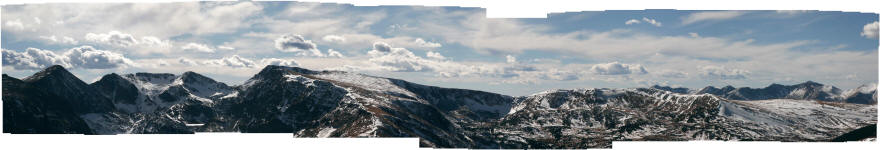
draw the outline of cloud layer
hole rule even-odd
[[[735,18],[743,15],[746,13],[743,11],[707,11],[703,12],[700,12],[692,13],[682,19],[682,24],[686,25],[698,22],[723,20]]]
[[[3,66],[10,66],[16,69],[35,70],[43,69],[49,66],[56,65],[61,65],[70,68],[97,69],[109,69],[129,66],[133,65],[132,61],[120,54],[104,50],[98,50],[90,46],[82,46],[69,49],[64,53],[60,55],[48,50],[42,50],[34,48],[29,48],[24,52],[17,52],[10,50],[3,49]]]
[[[734,79],[732,80],[746,79],[750,72],[746,70],[729,68],[718,66],[707,66],[700,68],[702,72],[700,72],[702,76],[708,79],[714,79],[729,80]]]

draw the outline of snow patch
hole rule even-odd
[[[337,128],[328,127],[326,128],[322,128],[317,135],[317,137],[321,138],[325,138],[330,137],[330,136],[336,129]]]
[[[316,77],[335,81],[342,82],[355,85],[372,91],[384,92],[397,93],[407,95],[412,97],[416,97],[416,95],[409,91],[405,89],[399,87],[390,80],[386,78],[374,77],[361,74],[341,72],[331,72],[327,73],[315,74]]]

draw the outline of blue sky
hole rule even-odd
[[[878,64],[877,13],[817,11],[698,11],[676,10],[622,10],[554,13],[545,18],[487,18],[484,8],[402,6],[355,6],[344,4],[328,4],[289,2],[191,2],[186,3],[131,4],[45,4],[7,5],[2,8],[3,73],[16,77],[25,77],[52,64],[64,65],[86,82],[91,82],[108,73],[161,72],[180,74],[185,71],[194,71],[233,85],[241,83],[268,64],[296,66],[317,70],[341,70],[402,79],[430,85],[481,90],[512,95],[524,95],[552,89],[605,87],[612,88],[642,87],[656,84],[694,88],[725,85],[763,87],[772,83],[793,84],[810,80],[833,85],[846,89],[877,81]]]

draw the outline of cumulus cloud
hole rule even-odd
[[[341,43],[346,41],[346,40],[343,36],[333,35],[327,35],[322,38],[322,39],[327,42],[332,42]]]
[[[373,47],[373,50],[380,52],[390,52],[391,50],[391,46],[389,44],[382,42],[375,42],[372,47]]]
[[[291,66],[300,66],[299,62],[293,59],[271,58],[263,58],[258,61],[254,61],[250,59],[245,58],[238,55],[233,55],[225,57],[216,59],[211,59],[193,60],[188,58],[182,57],[178,58],[178,63],[182,65],[189,66],[206,66],[210,67],[233,68],[253,68],[260,67],[268,65]]]
[[[241,57],[237,55],[234,55],[230,56],[224,57],[220,59],[215,59],[203,61],[202,64],[206,65],[217,66],[225,67],[240,68],[250,68],[257,67],[257,64],[255,63],[251,60],[244,58]]]
[[[209,46],[204,44],[192,43],[188,43],[188,44],[181,47],[182,50],[189,51],[201,52],[208,53],[214,53],[215,51],[214,49]]]
[[[121,54],[103,50],[98,50],[90,46],[82,46],[80,47],[72,48],[65,54],[69,59],[71,65],[83,68],[90,69],[108,69],[113,68],[122,67],[126,65],[132,64],[132,61]]]
[[[441,54],[431,51],[428,58],[421,57],[404,48],[392,47],[384,42],[375,42],[373,45],[374,48],[368,52],[369,59],[367,64],[352,66],[348,65],[338,70],[370,70],[383,71],[406,72],[436,72],[438,76],[447,77],[451,77],[475,75],[486,75],[491,74],[496,75],[501,73],[501,67],[491,66],[479,66],[467,65],[450,61],[445,59],[438,59]]]
[[[746,79],[750,72],[746,70],[738,69],[734,69],[721,66],[705,66],[700,68],[700,73],[704,78],[711,79],[721,79],[725,80],[730,79]]]
[[[17,30],[24,30],[25,26],[24,25],[21,21],[20,19],[14,19],[16,20],[12,20],[6,21],[5,25],[7,28],[11,28]]]
[[[60,37],[57,37],[54,35],[50,36],[39,36],[39,38],[47,40],[50,43],[66,44],[71,45],[77,45],[79,42],[71,37],[64,36]]]
[[[85,38],[88,42],[89,41],[95,42],[101,44],[112,45],[116,46],[125,47],[131,46],[137,44],[138,42],[135,37],[130,34],[123,33],[119,31],[111,31],[107,33],[90,33],[86,34]]]
[[[428,52],[427,52],[426,56],[431,59],[442,60],[446,59],[447,58],[439,53],[431,51],[430,51]]]
[[[299,63],[293,59],[285,59],[271,58],[261,59],[261,63],[265,65],[270,65],[289,66],[293,66],[291,67],[299,66]]]
[[[98,44],[125,48],[129,48],[129,50],[135,50],[135,53],[141,54],[154,53],[162,53],[167,52],[168,49],[172,47],[172,42],[169,40],[163,40],[157,37],[153,36],[144,36],[139,39],[131,34],[125,33],[118,31],[113,30],[107,33],[87,33],[84,40]]]
[[[141,38],[140,43],[146,46],[153,47],[157,47],[168,48],[172,47],[171,41],[169,40],[161,40],[160,38],[152,36],[145,36]]]
[[[326,56],[317,49],[317,45],[310,40],[306,40],[303,36],[299,35],[291,34],[287,34],[275,39],[275,48],[281,51],[288,52],[296,52],[300,55],[309,56],[317,56],[321,57]]]
[[[506,58],[506,62],[509,63],[516,63],[517,59],[516,61],[516,57],[509,55],[507,55]]]
[[[617,62],[613,62],[609,63],[599,64],[593,65],[590,69],[590,71],[596,74],[603,75],[615,75],[636,74],[644,74],[648,73],[644,67],[640,65],[636,64],[624,64]]]
[[[745,14],[745,12],[741,11],[703,11],[701,12],[691,13],[691,14],[687,16],[682,19],[682,25],[683,23],[685,25],[703,21],[719,20],[723,20],[735,18]]]
[[[442,45],[438,43],[431,42],[425,41],[425,40],[421,38],[416,38],[418,39],[415,39],[414,43],[421,47],[430,48],[435,48],[442,47]]]
[[[293,51],[306,50],[315,49],[317,48],[316,44],[315,44],[309,40],[306,40],[303,36],[299,35],[295,35],[289,34],[288,35],[284,35],[280,37],[275,40],[275,47],[280,50],[285,51]]]
[[[860,35],[871,39],[878,39],[878,28],[880,28],[880,23],[877,22],[879,21],[875,21],[875,22],[864,25],[863,30]]]
[[[346,57],[339,52],[332,49],[328,49],[327,52],[329,57],[345,58]]]
[[[90,46],[82,46],[73,48],[60,55],[48,50],[42,50],[34,48],[29,48],[24,52],[21,53],[9,50],[3,49],[3,66],[11,66],[16,69],[22,69],[29,70],[42,69],[52,65],[61,65],[70,68],[97,69],[108,69],[129,66],[133,64],[131,60],[125,57],[121,54],[103,50],[98,50]]]
[[[4,66],[10,66],[16,69],[29,70],[35,70],[42,69],[48,67],[52,65],[61,65],[67,67],[72,66],[68,63],[67,58],[62,55],[55,54],[54,52],[46,50],[42,50],[34,48],[29,48],[25,50],[27,51],[21,53],[10,50],[2,49],[2,60]]]
[[[417,56],[410,51],[403,48],[396,48],[386,47],[381,44],[374,44],[374,50],[370,52],[373,57],[368,60],[373,63],[383,67],[387,70],[392,71],[408,72],[431,71],[436,70],[436,61],[427,60]],[[386,48],[391,50],[385,51],[381,51]]]

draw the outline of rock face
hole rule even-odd
[[[77,116],[70,103],[61,96],[47,92],[43,89],[37,88],[22,81],[8,76],[4,74],[2,77],[3,87],[3,129],[4,133],[22,134],[93,134],[92,130],[88,127],[84,120]]]
[[[3,75],[4,133],[64,133],[87,134],[161,133],[172,134],[202,132],[291,133],[298,137],[420,137],[420,146],[446,148],[609,148],[612,141],[632,140],[753,140],[794,141],[825,141],[860,127],[876,123],[876,106],[850,103],[876,103],[876,88],[869,86],[845,91],[815,83],[808,83],[791,86],[773,85],[765,89],[725,88],[708,87],[694,92],[688,89],[655,86],[650,88],[553,90],[526,96],[515,97],[480,91],[435,87],[394,79],[337,71],[314,71],[296,67],[268,66],[241,85],[230,86],[193,72],[187,72],[180,75],[156,73],[108,74],[93,84],[86,84],[59,66],[54,66],[22,80]],[[728,98],[740,98],[753,101],[728,100]],[[792,99],[814,99],[818,101]]]

